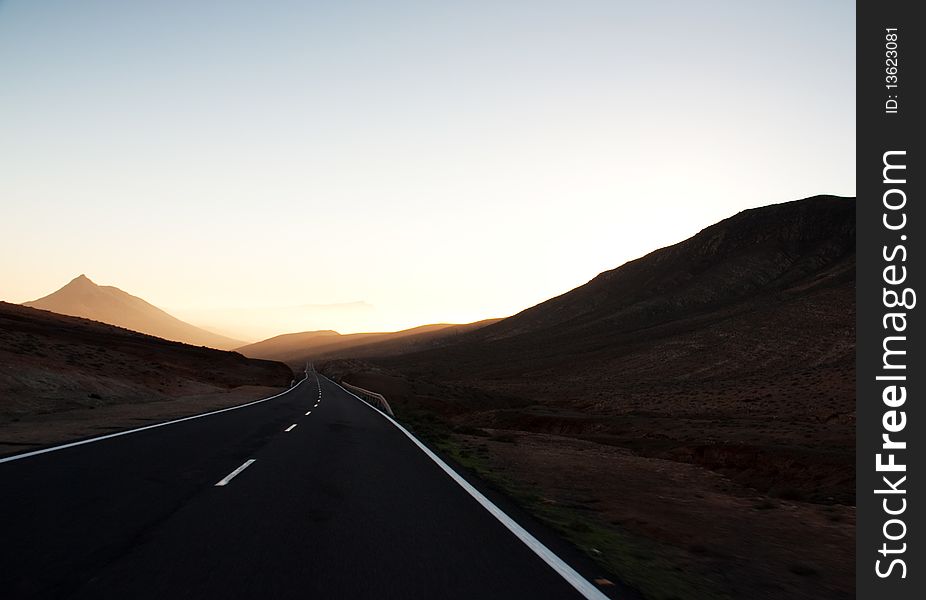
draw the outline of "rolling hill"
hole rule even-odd
[[[129,403],[145,403],[222,392],[245,386],[284,387],[291,382],[294,373],[281,363],[246,358],[240,354],[174,342],[98,322],[8,303],[0,303],[0,421],[69,410]]]
[[[795,348],[796,354],[774,353],[781,368],[794,368],[796,356],[828,351],[826,340],[836,333],[842,337],[852,324],[855,254],[854,199],[822,196],[744,211],[705,229],[686,241],[656,251],[597,276],[587,284],[500,321],[462,335],[439,348],[389,357],[385,362],[398,366],[421,365],[454,374],[468,373],[502,378],[568,366],[588,372],[596,364],[609,371],[613,359],[676,335],[689,336],[698,331],[717,333],[734,321],[742,321],[723,344],[701,347],[699,355],[688,357],[703,363],[697,370],[743,374],[744,369],[768,368],[767,360],[755,352],[727,355],[728,349],[742,345],[761,327],[777,343],[790,348],[810,332],[820,332],[821,342]],[[662,375],[678,362],[655,356],[646,369]],[[806,311],[782,321],[782,311],[796,305],[805,305]],[[676,375],[689,379],[695,374],[680,370]],[[781,327],[776,331],[766,328],[772,323]]]
[[[307,361],[346,356],[354,357],[391,355],[423,350],[451,343],[459,336],[497,322],[497,318],[461,325],[447,324],[432,324],[395,332],[377,333],[360,333],[343,335],[331,330],[285,334],[242,347],[236,350],[247,356],[281,361],[291,365],[302,365]]]
[[[424,401],[431,409],[489,425],[545,431],[565,431],[634,446],[637,450],[714,465],[720,464],[761,489],[802,489],[805,496],[851,498],[854,492],[853,466],[855,314],[855,199],[822,196],[744,211],[705,229],[691,238],[601,274],[589,283],[499,322],[463,334],[440,347],[401,354],[355,357],[403,377],[460,385],[477,392],[458,400],[450,393]],[[802,468],[789,471],[776,465],[776,461],[805,461]],[[485,394],[498,399],[495,405],[469,400]],[[810,427],[814,431],[813,444],[804,436]],[[525,403],[535,408],[510,410]],[[646,426],[636,429],[644,413]],[[659,426],[658,437],[647,428]]]
[[[80,275],[60,289],[47,296],[22,304],[28,307],[51,311],[59,314],[80,317],[110,324],[170,340],[196,345],[228,350],[241,346],[243,342],[204,330],[178,319],[142,299],[111,286],[99,286],[84,275]]]

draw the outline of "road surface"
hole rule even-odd
[[[312,374],[285,394],[247,406],[19,459],[0,459],[0,596],[5,600],[24,598],[172,598],[353,598],[454,599],[602,597],[585,578],[571,582],[508,528],[494,515],[387,418],[327,379]]]

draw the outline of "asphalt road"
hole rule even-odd
[[[278,397],[245,407],[0,464],[0,599],[25,598],[174,598],[401,598],[405,599],[582,598],[577,589],[505,526],[391,422],[329,380],[312,375],[294,389]]]

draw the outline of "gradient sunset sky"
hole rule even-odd
[[[855,195],[855,7],[848,1],[710,2],[525,1],[395,2],[0,0],[0,299],[19,303],[46,295],[82,272],[98,283],[117,286],[198,324],[249,339],[305,329],[386,330],[433,322],[463,322],[512,314],[661,246],[674,243],[739,210],[823,193]],[[365,310],[325,308],[313,322],[291,307],[351,303]],[[274,306],[290,318],[261,321]],[[244,314],[253,319],[246,334],[240,326]]]

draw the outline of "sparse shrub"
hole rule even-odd
[[[577,520],[571,520],[567,526],[570,530],[580,533],[587,533],[592,531],[591,527],[583,521]]]
[[[479,428],[470,425],[462,424],[464,425],[459,425],[453,428],[453,431],[458,434],[464,435],[479,436],[483,437],[487,435],[486,432]]]

